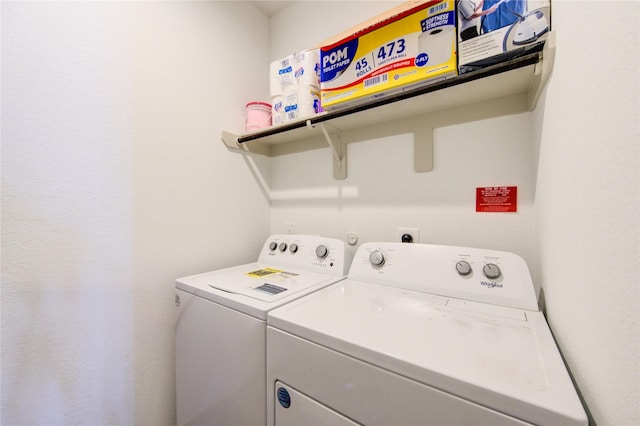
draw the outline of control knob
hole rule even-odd
[[[323,259],[327,257],[329,253],[329,252],[328,248],[324,245],[319,245],[318,247],[317,245],[315,252],[317,257],[321,259]]]
[[[298,250],[298,245],[294,243],[291,243],[289,247],[291,253],[296,253]]]
[[[271,251],[275,251],[277,247],[277,243],[276,242],[272,242],[269,244],[269,248]]]
[[[280,242],[279,249],[281,252],[285,252],[287,248],[287,244],[284,242],[282,242],[281,244]]]
[[[465,276],[469,275],[472,271],[471,265],[465,260],[461,260],[456,263],[456,269],[459,275],[464,276]]]
[[[501,271],[499,267],[495,264],[491,263],[487,263],[483,268],[483,272],[485,276],[489,279],[496,279],[501,276]]]
[[[369,259],[370,263],[374,266],[382,266],[385,262],[385,258],[383,253],[377,250],[375,251],[374,251],[369,255]]]

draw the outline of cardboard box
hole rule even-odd
[[[456,17],[454,0],[409,1],[387,14],[379,16],[380,20],[367,22],[347,36],[332,40],[321,47],[320,52],[322,108],[330,110],[365,103],[373,99],[411,89],[457,75],[456,34]]]
[[[550,0],[459,0],[457,4],[459,72],[461,74],[515,58],[522,55],[541,50],[551,28],[551,9]]]

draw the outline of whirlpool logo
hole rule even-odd
[[[503,288],[503,284],[501,283],[491,282],[485,281],[481,281],[480,283],[482,287],[483,286],[490,288]]]

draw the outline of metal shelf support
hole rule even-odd
[[[318,127],[322,132],[332,152],[333,160],[333,175],[334,179],[346,179],[346,167],[347,163],[346,158],[346,145],[343,140],[341,132],[337,129],[333,128],[334,134],[330,134],[325,123],[312,124],[310,120],[306,120],[306,126],[311,129]]]

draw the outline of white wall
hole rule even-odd
[[[593,2],[554,2],[553,21],[558,31],[556,62],[544,105],[538,112],[543,123],[536,200],[536,222],[537,250],[549,321],[596,423],[603,425],[640,425],[639,328],[640,304],[639,249],[639,100],[639,39],[640,5],[637,1]]]
[[[360,23],[403,3],[403,1],[363,0],[340,1],[328,0],[313,0],[311,1],[295,1],[271,17],[270,50],[271,60],[279,59],[291,53],[321,45],[323,41]]]
[[[221,129],[241,130],[245,103],[267,93],[266,83],[255,78],[255,68],[268,69],[268,18],[245,2],[2,2],[2,328],[1,421],[2,425],[50,424],[174,424],[174,281],[177,277],[254,259],[269,230],[269,207],[242,158],[227,151],[219,140]]]

